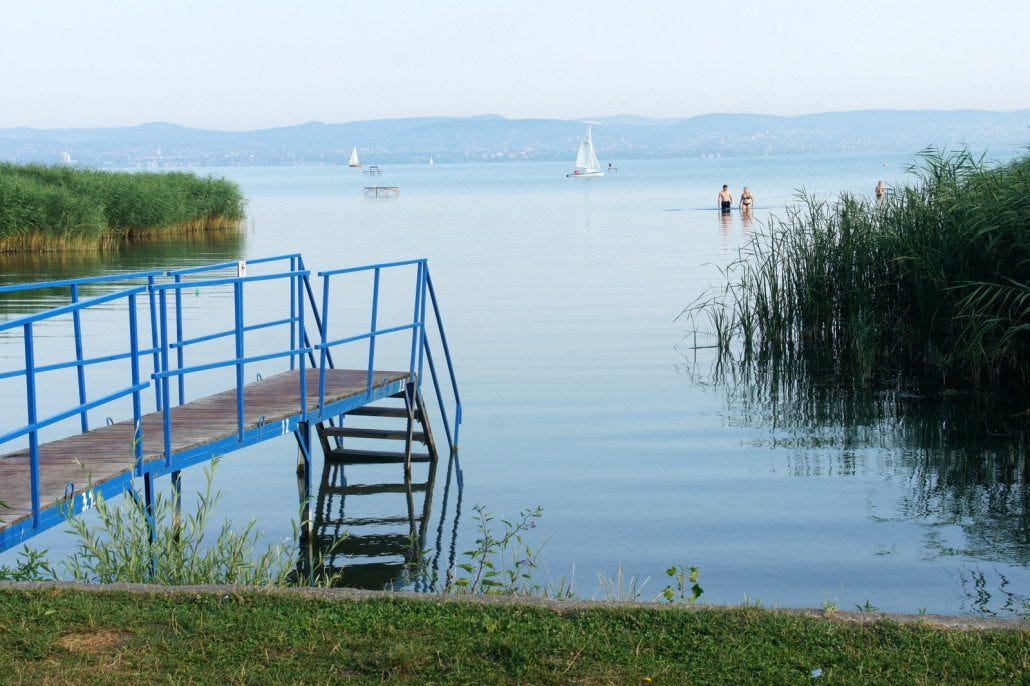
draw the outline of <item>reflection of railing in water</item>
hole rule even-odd
[[[455,457],[450,455],[432,548],[427,545],[432,528],[434,499],[438,462],[429,463],[424,482],[401,469],[396,470],[396,480],[389,480],[377,474],[374,483],[366,483],[368,476],[353,473],[356,465],[340,465],[328,460],[324,463],[315,506],[313,532],[310,537],[302,531],[297,567],[297,574],[310,580],[329,580],[335,586],[381,590],[385,588],[438,591],[446,580],[446,570],[453,566],[456,549],[456,537],[461,505],[461,485],[452,515],[450,546],[444,551],[444,532],[448,519],[448,503]]]

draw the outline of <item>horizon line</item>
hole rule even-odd
[[[662,123],[678,124],[693,119],[721,116],[748,116],[787,119],[839,114],[872,113],[946,113],[977,112],[1009,115],[1027,111],[1030,107],[1006,110],[970,108],[865,108],[845,110],[830,110],[792,115],[784,115],[755,112],[713,112],[679,117],[675,116],[661,117],[627,113],[607,115],[595,115],[571,118],[563,117],[514,117],[493,113],[484,113],[472,115],[420,115],[339,121],[308,120],[292,124],[275,125],[256,128],[228,129],[189,125],[163,120],[154,120],[131,124],[52,126],[32,126],[24,125],[0,126],[0,131],[15,130],[34,130],[38,131],[127,129],[158,125],[203,131],[230,133],[247,133],[294,128],[316,124],[326,126],[339,126],[389,121],[424,120],[502,119],[508,121],[549,121],[575,123],[587,123],[600,126],[610,125],[612,119],[629,118]]]

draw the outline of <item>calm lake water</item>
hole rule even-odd
[[[697,565],[707,602],[734,603],[750,598],[768,606],[871,605],[894,612],[1021,613],[1030,594],[1030,526],[1025,439],[985,432],[960,399],[850,398],[829,394],[793,403],[772,403],[757,389],[714,382],[711,352],[691,349],[687,324],[675,317],[706,288],[721,283],[720,269],[759,224],[794,201],[798,188],[828,198],[843,190],[870,195],[878,179],[893,184],[907,180],[905,156],[848,156],[619,162],[618,172],[601,179],[566,179],[567,163],[389,166],[373,178],[343,167],[206,169],[239,182],[249,199],[249,226],[242,237],[185,244],[149,244],[108,256],[0,258],[0,281],[39,280],[141,269],[162,269],[300,251],[311,270],[428,256],[465,402],[460,451],[463,488],[441,463],[426,540],[441,569],[476,539],[472,505],[509,517],[537,505],[545,512],[531,536],[542,543],[543,580],[572,576],[582,597],[595,594],[598,571],[650,577],[643,594],[649,600],[665,586],[664,569],[674,564]],[[241,525],[254,516],[266,542],[288,538],[297,510],[294,442],[288,437],[229,455],[220,463],[214,485],[225,492],[220,509]],[[723,182],[738,196],[745,184],[757,198],[754,226],[711,210]],[[404,496],[371,496],[347,508],[374,516],[400,513]],[[4,302],[4,318],[53,303],[38,295]],[[34,540],[58,557],[74,543],[57,529]],[[22,419],[21,399],[4,395],[1,432]],[[364,200],[360,189],[369,184],[400,186],[397,199]],[[202,485],[201,469],[184,473],[186,491]],[[0,339],[0,353],[9,359],[19,352]]]

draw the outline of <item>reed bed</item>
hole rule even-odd
[[[239,227],[244,219],[244,197],[235,184],[223,178],[205,177],[183,172],[159,173],[113,172],[39,165],[0,164],[0,252],[43,252],[63,250],[85,250],[109,247],[129,238],[140,236],[173,235]]]
[[[772,218],[741,251],[737,260],[725,269],[728,285],[684,310],[698,330],[706,323],[722,355],[741,352],[743,363],[775,368],[786,374],[814,375],[857,382],[864,386],[906,381],[964,390],[1001,390],[1025,397],[1030,385],[1030,207],[1030,155],[998,168],[988,166],[967,152],[941,153],[929,149],[921,154],[922,164],[912,169],[917,182],[898,188],[879,201],[844,193],[831,203],[807,196],[782,219]]]

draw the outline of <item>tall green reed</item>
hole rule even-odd
[[[137,235],[167,234],[234,227],[244,218],[245,201],[239,187],[224,178],[201,178],[191,173],[116,172],[38,165],[18,165],[3,162],[0,166],[0,250],[39,250],[101,246]]]
[[[965,152],[922,152],[922,165],[913,169],[917,183],[896,189],[881,202],[845,193],[831,203],[802,194],[800,204],[759,229],[725,271],[727,285],[684,310],[698,331],[706,328],[724,354],[732,342],[747,363],[762,364],[870,385],[901,380],[970,389],[996,388],[1023,394],[1030,386],[1030,214],[1024,198],[1030,197],[1030,156],[993,169]]]

